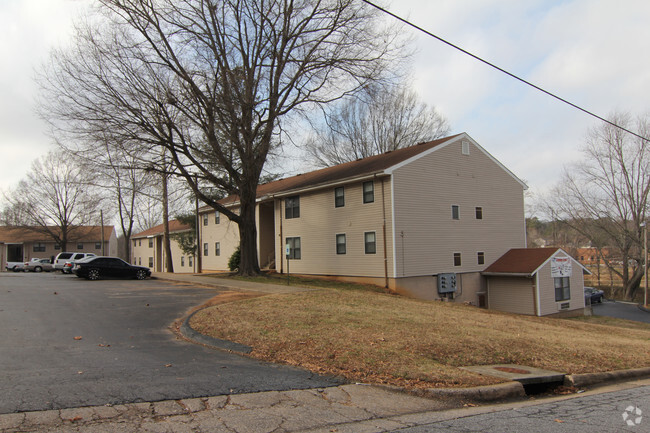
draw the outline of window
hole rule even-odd
[[[61,249],[61,245],[57,243],[54,245],[54,249],[56,250],[60,250]]]
[[[83,248],[83,243],[78,243],[77,245],[77,249],[82,250],[83,250],[84,246]]]
[[[215,242],[215,254],[216,256],[220,256],[220,242]]]
[[[142,261],[140,256],[138,259],[138,265],[142,265]]]
[[[208,214],[204,214],[203,217],[203,225],[206,226],[208,225]]]
[[[462,154],[465,155],[469,155],[470,153],[470,145],[469,141],[463,140],[461,144],[462,150]]]
[[[181,267],[184,267],[185,265],[185,257],[183,256],[182,255],[180,261]]]
[[[336,237],[336,253],[339,254],[346,254],[346,235],[344,234],[337,234]]]
[[[370,203],[374,202],[374,183],[373,181],[363,182],[363,203]]]
[[[193,256],[189,256],[188,259],[188,266],[193,266]]]
[[[461,266],[461,253],[454,253],[453,256],[454,266]]]
[[[148,240],[149,248],[153,248],[154,244],[154,242],[153,238],[149,238]]]
[[[154,264],[154,259],[153,257],[149,257],[149,263],[148,267],[151,268],[153,268]]]
[[[139,245],[137,246],[141,246],[142,242],[141,243],[141,239],[138,241]]]
[[[294,197],[289,197],[285,199],[285,219],[300,218],[300,205],[299,196],[292,196]]]
[[[33,252],[45,252],[46,250],[46,248],[45,243],[38,242],[33,244]]]
[[[477,255],[477,262],[479,265],[483,265],[485,262],[485,257],[484,252],[478,252]]]
[[[570,299],[570,277],[554,277],[555,295],[555,301],[564,301]]]
[[[133,240],[133,246],[136,247],[137,245],[137,240]]]
[[[483,219],[483,212],[482,207],[476,207],[475,209],[476,219],[479,220]]]
[[[208,256],[208,243],[204,243],[203,246],[204,247],[203,250],[204,256]]]
[[[220,224],[220,213],[219,211],[215,211],[215,224]]]
[[[97,250],[101,249],[101,242],[96,242],[95,245],[95,249],[99,249]]]
[[[376,236],[375,232],[365,232],[364,235],[364,241],[365,245],[364,250],[365,250],[365,254],[375,254],[376,252]]]
[[[334,189],[335,195],[335,207],[344,207],[345,203],[344,194],[344,187],[338,187]]]
[[[452,205],[452,219],[455,220],[459,220],[459,206],[457,205]]]
[[[287,259],[301,259],[301,246],[300,237],[286,237],[286,243],[289,247],[289,254],[287,255]]]

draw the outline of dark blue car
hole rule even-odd
[[[591,287],[584,287],[585,305],[596,303],[602,303],[604,298],[604,291]]]

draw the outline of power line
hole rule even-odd
[[[428,31],[393,13],[388,10],[377,5],[371,1],[367,0],[361,0],[365,3],[396,19],[409,26],[449,46],[517,80],[562,102],[587,114],[604,122],[631,134],[643,140],[650,141],[650,139],[643,136],[602,117],[569,101],[526,80],[488,61]]]

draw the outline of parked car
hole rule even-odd
[[[146,267],[132,265],[117,257],[112,257],[96,256],[76,261],[72,270],[77,276],[92,280],[96,280],[102,278],[136,278],[140,280],[144,280],[151,275],[151,270]]]
[[[33,271],[34,272],[40,272],[44,271],[49,272],[55,270],[51,263],[50,259],[32,259],[32,261],[24,263],[23,268],[25,272]]]
[[[584,287],[585,305],[596,303],[602,303],[604,298],[604,291],[591,287]]]
[[[74,262],[70,261],[66,262],[65,262],[61,270],[64,274],[70,274],[72,273],[72,269],[74,265]]]
[[[66,262],[73,262],[88,257],[95,257],[95,254],[91,253],[82,253],[60,252],[55,258],[53,264],[55,270],[62,270]]]
[[[22,262],[7,262],[7,263],[5,267],[7,271],[19,272],[24,270],[24,263]]]

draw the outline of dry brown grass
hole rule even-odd
[[[639,367],[650,365],[650,333],[648,329],[597,324],[582,321],[539,318],[494,312],[462,305],[422,301],[384,294],[357,290],[323,289],[305,293],[266,296],[213,306],[196,313],[190,325],[202,333],[248,345],[254,348],[251,356],[265,360],[301,366],[316,372],[343,376],[351,380],[414,387],[453,387],[492,384],[502,380],[477,375],[456,368],[462,366],[501,363],[513,363],[572,373],[580,373]]]

